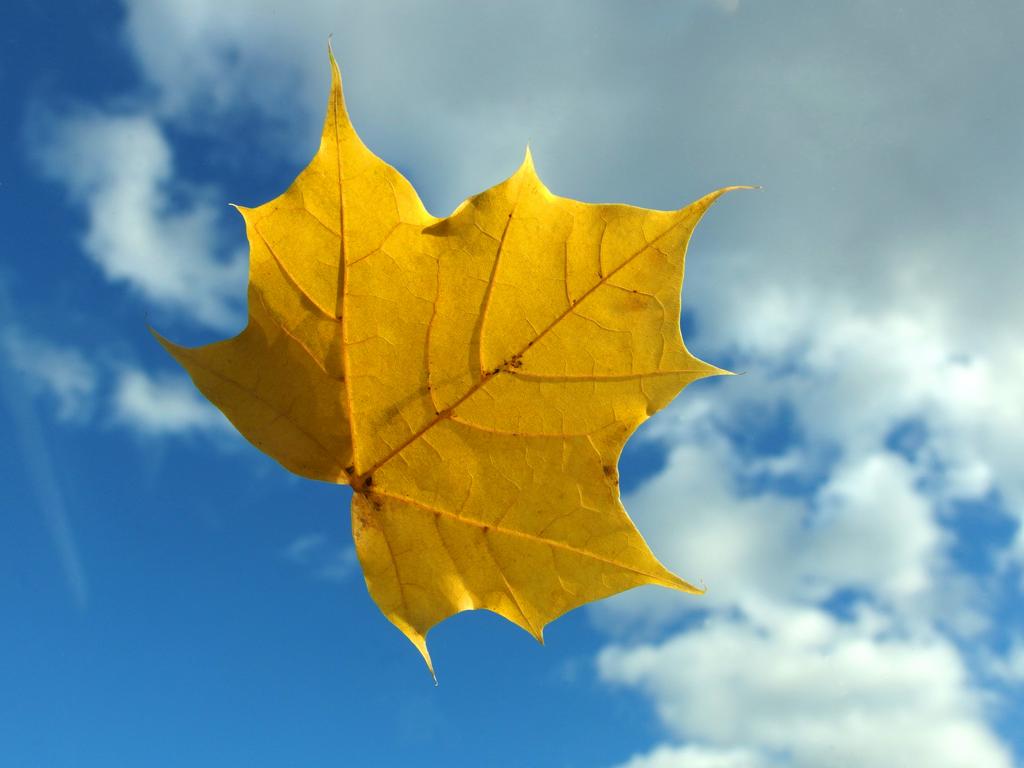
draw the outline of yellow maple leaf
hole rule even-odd
[[[624,443],[637,426],[695,379],[725,372],[690,355],[678,328],[685,248],[694,226],[713,202],[732,187],[717,191],[677,211],[654,211],[623,205],[589,204],[555,196],[540,182],[529,155],[511,178],[464,202],[444,220],[429,215],[409,182],[365,147],[348,120],[336,64],[331,54],[332,84],[320,149],[285,194],[257,208],[241,208],[250,245],[249,324],[236,338],[192,349],[160,339],[200,389],[252,443],[298,475],[352,486],[352,532],[369,591],[387,618],[406,634],[431,666],[425,636],[434,625],[459,611],[486,608],[507,618],[540,639],[545,624],[576,606],[647,583],[698,593],[702,591],[662,567],[626,514],[619,500],[617,461]]]

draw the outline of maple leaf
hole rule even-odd
[[[241,208],[250,245],[249,323],[236,338],[187,349],[159,338],[200,389],[252,443],[298,475],[352,486],[352,533],[369,592],[382,611],[417,647],[432,670],[425,636],[435,624],[460,611],[485,608],[507,618],[541,640],[545,624],[581,604],[649,583],[695,593],[701,591],[660,565],[620,504],[617,463],[623,445],[635,428],[695,379],[725,372],[693,357],[683,345],[679,324],[685,246],[697,221],[727,187],[676,211],[654,211],[623,205],[589,204],[555,196],[540,182],[529,155],[509,179],[465,201],[444,220],[429,215],[409,182],[365,147],[349,122],[332,53],[332,85],[320,148],[286,193],[257,208]]]

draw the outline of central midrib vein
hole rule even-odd
[[[353,466],[356,460],[356,434],[353,410],[348,342],[346,334],[347,322],[347,289],[348,279],[346,257],[344,215],[344,186],[342,180],[342,158],[341,139],[339,129],[339,116],[342,111],[340,85],[335,84],[333,101],[333,120],[335,137],[337,174],[339,195],[338,211],[339,223],[339,267],[340,271],[339,288],[341,292],[339,330],[341,348],[343,381],[346,395],[346,412],[348,417],[351,452]]]
[[[364,489],[366,479],[434,427],[439,423],[450,418],[456,408],[485,386],[490,381],[506,369],[500,368],[487,372],[458,399],[439,413],[416,432],[373,464],[371,467],[352,478],[352,487],[358,491]],[[649,250],[660,240],[684,222],[681,218],[666,229],[601,278],[553,320],[519,351],[511,355],[509,359],[517,358],[524,354],[598,289],[619,272]],[[350,411],[350,431],[353,431],[353,455],[355,450],[352,416]],[[346,386],[348,386],[348,378],[346,374]],[[351,396],[349,402],[351,406]]]

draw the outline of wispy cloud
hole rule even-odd
[[[72,528],[61,486],[60,478],[54,466],[42,426],[36,413],[34,403],[22,384],[22,372],[11,366],[0,363],[0,390],[15,426],[15,438],[24,470],[34,493],[36,503],[48,530],[70,592],[78,608],[83,610],[87,607],[89,594],[88,581]],[[0,324],[12,328],[10,320],[13,314],[5,285],[0,283]],[[63,355],[57,352],[56,359],[63,359]],[[7,338],[19,338],[8,334]]]
[[[81,241],[82,248],[108,280],[128,286],[156,307],[172,308],[202,324],[224,330],[241,325],[246,267],[245,250],[224,248],[218,224],[227,213],[227,205],[213,203],[209,190],[184,183],[174,171],[172,150],[159,123],[150,115],[80,111],[70,115],[39,117],[35,153],[43,173],[63,185],[74,202],[86,211],[88,223]]]
[[[27,334],[16,326],[10,326],[0,333],[0,345],[7,358],[8,365],[21,376],[24,383],[32,393],[44,393],[56,406],[56,417],[63,421],[82,422],[88,419],[94,412],[99,380],[99,376],[94,364],[87,360],[84,354],[75,348],[62,346],[37,336]]]
[[[300,567],[316,579],[330,582],[341,583],[349,580],[359,566],[353,546],[337,546],[323,533],[310,533],[296,537],[285,549],[283,554],[286,559]]]
[[[120,370],[112,395],[112,411],[115,422],[147,436],[162,436],[204,432],[228,431],[231,427],[222,414],[200,396],[188,380],[180,374],[153,376],[137,368],[125,367]]]
[[[312,533],[302,535],[294,539],[285,549],[283,554],[289,560],[298,564],[305,565],[308,561],[325,547],[327,542],[326,536],[320,533]]]
[[[93,424],[99,418],[146,437],[161,437],[197,433],[230,433],[230,425],[220,412],[200,396],[184,375],[177,373],[151,374],[135,366],[122,363],[97,365],[89,361],[79,349],[63,346],[37,335],[30,335],[13,325],[0,332],[0,348],[12,373],[17,374],[19,390],[26,396],[40,396],[56,405],[53,412],[56,419],[77,426]]]

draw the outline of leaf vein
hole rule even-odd
[[[417,507],[426,512],[444,516],[459,523],[496,533],[526,540],[565,551],[575,555],[592,559],[645,577],[655,582],[675,588],[689,589],[698,592],[696,588],[681,579],[677,583],[659,574],[652,573],[591,551],[578,548],[570,544],[501,526],[492,525],[440,508],[429,505],[414,499],[390,492],[374,489],[373,493],[413,507]]]
[[[258,224],[254,224],[253,229],[264,243],[275,262],[281,270],[290,284],[314,307],[327,318],[333,321],[337,322],[339,319],[335,312],[332,312],[319,304],[313,297],[299,282],[292,274],[269,241],[260,230]]]

